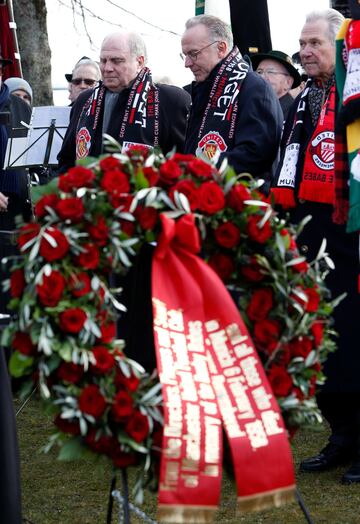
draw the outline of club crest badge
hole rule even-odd
[[[224,140],[218,132],[214,131],[211,131],[202,137],[198,144],[197,157],[199,152],[207,157],[208,159],[212,159],[215,155],[226,151],[227,146]]]
[[[77,159],[82,158],[86,158],[84,157],[88,156],[91,144],[91,137],[89,132],[86,127],[82,127],[78,132],[76,138],[76,155]]]
[[[311,143],[312,148],[311,152],[313,161],[320,169],[325,170],[330,170],[334,168],[335,146],[334,136],[334,132],[330,131],[326,131],[320,133],[315,136]]]

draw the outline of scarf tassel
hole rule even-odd
[[[293,189],[283,188],[272,188],[272,195],[273,193],[275,199],[275,203],[282,206],[285,209],[295,207],[296,205]]]

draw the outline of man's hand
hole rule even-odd
[[[0,212],[5,212],[7,211],[8,203],[8,197],[7,197],[2,193],[0,191]]]

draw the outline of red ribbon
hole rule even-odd
[[[152,275],[152,288],[155,344],[159,374],[163,390],[165,423],[160,475],[158,518],[164,522],[212,522],[219,502],[222,464],[222,426],[225,430],[230,444],[237,486],[239,508],[247,510],[259,509],[293,499],[294,487],[294,473],[289,443],[279,409],[253,344],[239,313],[223,283],[210,267],[196,255],[201,247],[193,215],[185,215],[176,222],[163,214],[161,218],[162,230],[153,260]]]

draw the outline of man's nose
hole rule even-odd
[[[185,63],[184,61],[185,67],[189,68],[190,67],[194,64],[194,62],[189,56],[185,56]]]

